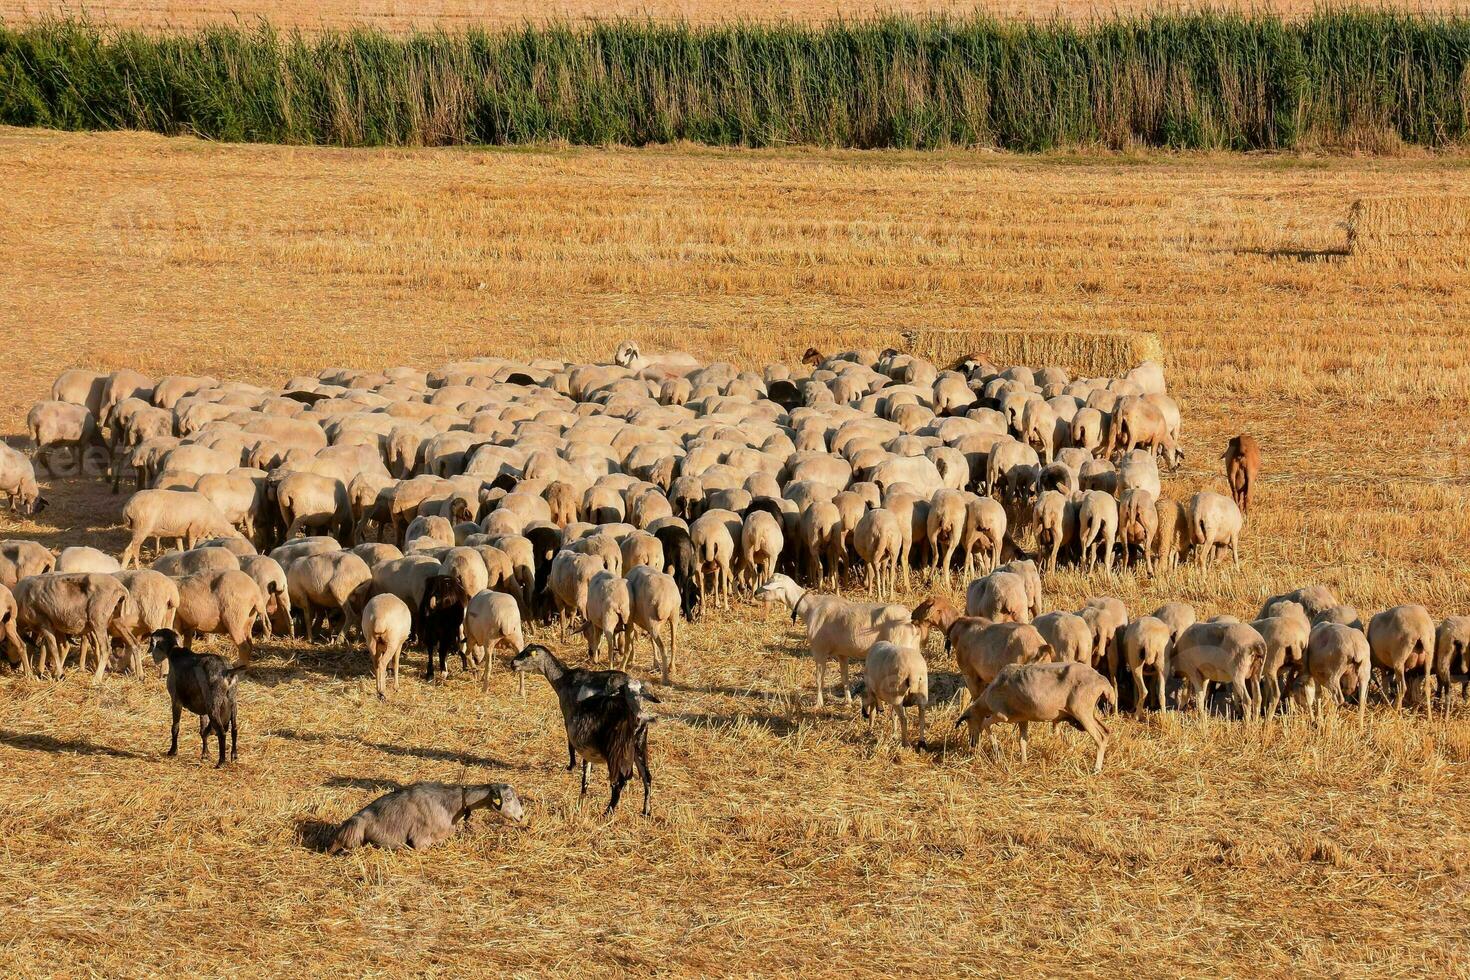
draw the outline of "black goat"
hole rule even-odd
[[[244,667],[231,667],[224,658],[211,654],[198,654],[180,645],[178,634],[170,629],[160,629],[151,634],[150,651],[155,663],[169,662],[166,685],[171,699],[172,718],[170,756],[177,755],[181,713],[184,708],[200,716],[201,757],[207,755],[209,734],[216,734],[219,750],[217,768],[226,765],[225,740],[227,730],[230,737],[230,759],[238,759],[238,736],[236,694],[236,681]]]
[[[568,667],[543,645],[529,645],[512,659],[512,666],[519,672],[537,671],[546,676],[558,698],[568,739],[569,771],[575,770],[579,754],[582,760],[582,794],[586,793],[588,771],[593,760],[607,764],[612,793],[607,813],[611,814],[617,806],[623,786],[637,772],[644,784],[644,816],[650,815],[650,774],[647,761],[647,725],[654,719],[642,711],[642,701],[659,703],[659,699],[624,672],[613,670],[593,671]]]
[[[804,399],[800,390],[794,382],[783,379],[778,379],[771,382],[768,388],[767,398],[789,412],[803,405]]]
[[[693,621],[695,606],[698,600],[699,564],[687,528],[677,524],[670,524],[660,528],[655,534],[662,547],[666,569],[673,577],[681,595],[681,607],[684,619]]]
[[[419,610],[418,630],[428,655],[425,679],[432,680],[434,676],[434,656],[438,653],[440,673],[447,673],[446,660],[450,652],[460,652],[464,670],[469,669],[468,655],[460,640],[467,598],[458,579],[448,575],[436,575],[428,580]]]

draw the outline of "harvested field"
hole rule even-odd
[[[155,677],[43,682],[0,676],[0,903],[6,910],[0,972],[130,975],[415,972],[939,973],[1082,970],[1137,973],[1458,974],[1470,967],[1463,921],[1470,912],[1470,716],[1463,705],[1433,722],[1375,706],[1363,733],[1344,715],[1316,732],[1298,715],[1264,729],[1211,717],[1116,718],[1106,771],[1094,778],[1081,735],[1037,731],[1025,767],[1006,729],[999,762],[973,755],[956,734],[932,757],[873,742],[850,708],[811,709],[811,664],[784,613],[743,603],[680,634],[688,676],[665,697],[653,740],[655,817],[600,821],[602,784],[579,811],[551,692],[533,677],[523,703],[504,672],[486,697],[464,674],[431,688],[413,651],[398,696],[380,704],[362,651],[273,642],[240,687],[241,762],[217,774],[191,755],[165,760],[168,703]],[[1470,418],[1470,281],[1453,261],[1406,267],[1417,217],[1470,180],[1465,156],[1370,158],[750,152],[705,150],[358,151],[226,146],[129,134],[77,135],[2,129],[0,338],[14,361],[0,399],[0,430],[17,442],[27,408],[71,365],[280,381],[331,365],[423,365],[489,352],[606,357],[620,338],[745,362],[798,357],[808,344],[962,330],[1000,348],[1021,331],[1038,355],[1081,360],[1125,336],[1159,344],[1184,418],[1185,467],[1166,487],[1172,497],[1223,484],[1217,459],[1230,434],[1253,432],[1266,452],[1265,483],[1245,532],[1242,567],[1122,578],[1063,571],[1047,580],[1047,606],[1074,609],[1092,594],[1117,594],[1135,614],[1180,597],[1207,614],[1253,615],[1264,595],[1321,580],[1366,613],[1403,601],[1424,602],[1436,616],[1470,611],[1470,490],[1465,465]],[[420,779],[508,780],[526,800],[530,826],[515,830],[484,818],[430,853],[328,858],[315,850],[328,828],[387,787]],[[38,525],[0,513],[0,536],[121,549],[120,503],[95,480],[55,480]],[[932,652],[936,690],[953,691],[953,663]],[[1360,199],[1379,247],[1348,231]],[[931,715],[933,736],[948,732],[955,707],[946,701]]]

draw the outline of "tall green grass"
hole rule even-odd
[[[503,32],[423,33],[400,38],[363,30],[307,36],[262,26],[217,28],[184,35],[148,35],[66,20],[0,31],[0,122],[14,125],[191,133],[219,140],[354,145],[506,144],[551,141],[585,144],[641,144],[688,140],[715,145],[889,147],[990,146],[1029,151],[1089,145],[1252,150],[1314,145],[1372,147],[1401,142],[1434,146],[1464,142],[1470,129],[1470,19],[1357,10],[1325,12],[1294,22],[1267,15],[1200,12],[1074,24],[903,17],[826,25],[689,25],[620,21],[584,27],[534,26]]]

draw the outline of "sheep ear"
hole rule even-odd
[[[502,804],[502,793],[497,789],[493,789],[491,795],[491,802],[494,807],[499,808]]]

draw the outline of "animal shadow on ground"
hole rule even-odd
[[[0,743],[18,749],[59,754],[71,754],[95,756],[106,756],[123,759],[151,760],[153,756],[128,750],[119,749],[79,740],[59,739],[45,734],[31,734],[0,730]]]
[[[528,771],[531,767],[507,762],[501,759],[445,749],[375,742],[348,735],[329,736],[287,729],[281,729],[270,733],[276,737],[302,742],[323,744],[335,741],[342,741],[354,743],[362,747],[390,755],[428,760],[459,763],[466,766],[513,771]]]
[[[295,836],[298,843],[309,850],[319,853],[325,853],[329,847],[339,825],[335,823],[312,818],[297,818],[295,822]]]

